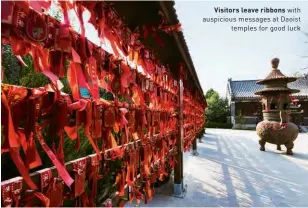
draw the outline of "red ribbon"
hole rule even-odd
[[[68,66],[67,75],[68,82],[72,92],[73,100],[76,101],[80,99],[80,93],[78,83],[78,78],[77,74],[76,65],[78,65],[78,63],[71,63],[69,67]]]
[[[50,66],[48,62],[48,53],[47,51],[43,49],[41,45],[35,45],[37,46],[32,46],[31,51],[30,53],[33,59],[36,71],[38,69],[53,82],[57,81],[58,79],[59,78],[50,71]]]
[[[35,126],[37,138],[41,146],[48,156],[58,171],[59,175],[63,180],[69,188],[74,181],[69,174],[65,168],[51,150],[45,142],[43,137],[41,133],[41,130],[39,126]]]
[[[96,144],[91,136],[90,131],[90,129],[92,125],[92,103],[90,102],[88,102],[86,109],[86,117],[85,124],[84,128],[85,134],[87,137],[92,146],[96,153],[100,161],[102,158],[100,152],[100,151],[97,146],[97,144]]]
[[[98,84],[97,68],[96,61],[93,57],[90,57],[87,61],[87,65],[88,81],[90,89],[90,92],[92,96],[94,99],[98,99],[100,98]]]

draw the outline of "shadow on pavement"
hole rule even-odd
[[[184,168],[186,185],[188,185],[186,197],[182,199],[172,197],[173,183],[172,177],[169,183],[157,190],[153,200],[146,205],[142,204],[139,206],[154,207],[250,207],[287,207],[294,206],[299,207],[308,206],[308,182],[307,177],[308,173],[308,169],[302,168],[306,166],[299,163],[308,160],[308,155],[304,153],[294,151],[294,156],[287,156],[272,149],[276,147],[269,146],[266,152],[260,152],[258,142],[254,132],[243,131],[221,130],[214,129],[208,130],[198,147],[199,156],[192,156],[188,153],[184,154]]]

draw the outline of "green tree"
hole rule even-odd
[[[208,99],[214,94],[216,93],[219,94],[211,88],[206,92],[205,98]]]
[[[19,85],[19,76],[20,78],[21,67],[17,59],[12,52],[10,45],[6,44],[2,44],[2,60],[3,78],[3,83],[5,83],[15,85]]]
[[[229,115],[228,100],[225,98],[220,97],[218,92],[212,89],[209,89],[206,94],[207,99],[208,107],[205,112],[206,114],[207,121],[209,122],[226,123],[227,121],[227,116]]]

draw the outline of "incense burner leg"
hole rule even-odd
[[[293,155],[293,151],[292,150],[294,146],[294,145],[293,141],[288,141],[285,145],[287,149],[287,150],[286,154],[291,155]]]
[[[281,145],[279,143],[277,146],[277,150],[281,151]]]
[[[260,147],[260,151],[265,151],[265,147],[266,141],[262,139],[259,140]]]

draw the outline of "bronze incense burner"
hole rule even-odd
[[[293,89],[288,88],[287,83],[294,82],[297,78],[293,77],[289,77],[282,74],[278,67],[280,59],[276,58],[271,61],[272,65],[272,70],[268,76],[264,79],[257,82],[257,84],[262,84],[265,88],[254,93],[261,96],[261,100],[263,111],[262,111],[264,120],[257,125],[256,129],[257,133],[260,138],[259,142],[261,151],[265,151],[265,146],[266,142],[277,145],[277,150],[281,150],[281,145],[285,145],[287,149],[287,154],[291,155],[293,154],[292,150],[294,146],[294,140],[298,137],[299,130],[297,126],[289,121],[290,111],[290,104],[293,102],[291,94],[299,92],[299,90]]]

